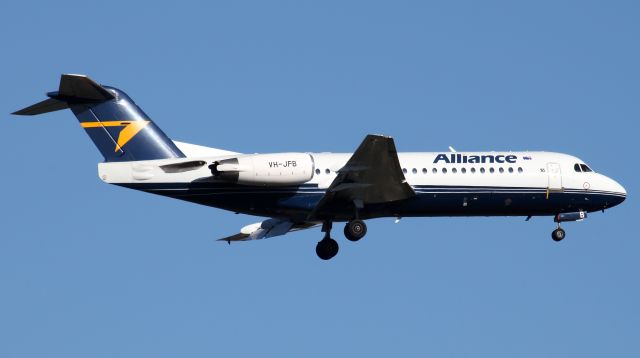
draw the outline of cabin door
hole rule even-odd
[[[548,183],[548,189],[551,191],[559,191],[563,189],[562,184],[562,180],[560,164],[556,163],[547,163]]]

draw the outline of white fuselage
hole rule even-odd
[[[622,186],[608,177],[580,167],[588,168],[581,159],[566,154],[547,152],[421,152],[417,153],[398,153],[399,162],[407,182],[418,196],[410,201],[380,206],[370,206],[361,212],[368,217],[390,216],[525,215],[547,215],[576,210],[593,211],[611,207],[624,200],[626,192]],[[315,206],[353,154],[347,153],[309,153],[231,154],[223,155],[126,162],[99,163],[99,176],[105,182],[229,210],[263,216],[278,216],[301,219]],[[212,176],[212,163],[220,163],[217,168],[241,174],[235,176],[248,182],[224,183]],[[198,164],[188,170],[166,171],[166,165],[187,165]],[[348,216],[350,212],[336,213],[337,218]]]
[[[561,153],[547,152],[458,152],[454,153],[432,152],[410,152],[397,154],[407,182],[411,185],[496,187],[526,187],[547,188],[553,191],[568,189],[593,190],[626,193],[622,186],[606,176],[593,172],[578,172],[574,170],[575,164],[585,163],[579,158]],[[349,159],[350,154],[319,153],[313,155],[315,162],[315,174],[310,182],[319,184],[319,187],[327,187],[335,177],[336,173]],[[435,163],[436,156],[456,154],[463,158],[488,156],[497,157],[516,156],[515,163],[504,162],[466,163],[448,163],[442,159]]]

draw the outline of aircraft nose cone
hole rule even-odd
[[[614,180],[609,178],[608,189],[610,192],[614,193],[615,197],[615,201],[613,202],[611,206],[613,206],[617,205],[621,203],[626,199],[627,193],[624,187]]]

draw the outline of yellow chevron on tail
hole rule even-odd
[[[81,122],[81,126],[84,128],[107,127],[124,127],[120,132],[118,136],[117,143],[114,151],[122,150],[122,147],[129,141],[141,130],[151,122],[149,121],[107,121],[103,122]]]

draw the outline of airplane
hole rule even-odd
[[[239,233],[219,239],[227,243],[263,239],[320,226],[324,236],[316,245],[316,254],[320,259],[329,260],[338,253],[339,245],[331,236],[333,222],[344,222],[344,236],[351,241],[358,241],[367,234],[365,219],[415,217],[525,216],[527,221],[534,216],[551,216],[557,225],[551,234],[553,241],[562,241],[566,235],[560,223],[585,219],[588,213],[608,209],[624,202],[627,194],[624,188],[611,178],[593,171],[583,160],[567,154],[548,152],[458,152],[450,147],[448,152],[398,153],[393,138],[382,135],[367,135],[354,153],[308,153],[298,152],[259,154],[245,154],[171,140],[129,96],[119,89],[99,84],[85,75],[62,74],[58,91],[47,93],[48,99],[12,113],[16,115],[36,115],[69,108],[103,156],[105,161],[98,164],[99,178],[106,183],[249,215],[269,217],[263,221],[243,227]]]

